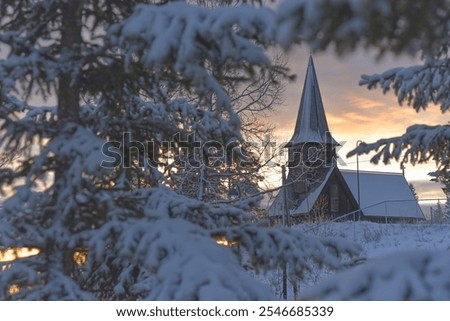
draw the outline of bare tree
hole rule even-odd
[[[241,135],[231,142],[217,141],[218,146],[211,145],[201,140],[195,142],[202,146],[195,152],[173,154],[171,163],[167,164],[165,173],[170,185],[181,194],[207,201],[244,198],[257,193],[266,178],[263,174],[274,155],[274,147],[271,140],[273,127],[264,120],[268,114],[272,113],[274,107],[282,104],[285,87],[285,82],[289,79],[287,65],[287,59],[281,52],[276,52],[273,56],[272,68],[255,68],[254,72],[259,74],[256,80],[245,79],[243,74],[232,71],[223,71],[222,82],[230,96],[232,108],[239,118]],[[213,101],[205,102],[205,109],[209,109],[209,104],[213,105]],[[196,99],[195,95],[190,95],[192,101]],[[255,202],[250,202],[255,206]]]
[[[12,149],[14,150],[4,151],[0,152],[0,168],[3,168],[11,166],[14,162],[14,161],[18,160],[22,152],[22,150],[20,149]]]

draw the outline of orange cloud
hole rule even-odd
[[[355,107],[359,109],[369,109],[381,107],[386,107],[385,103],[384,103],[380,101],[367,98],[351,94],[347,96],[347,100],[349,104],[349,106]]]

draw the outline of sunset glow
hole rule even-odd
[[[414,124],[425,124],[429,125],[444,124],[448,122],[446,116],[441,113],[438,106],[429,106],[426,111],[416,112],[411,106],[399,106],[397,98],[392,91],[384,94],[380,88],[368,89],[359,85],[361,74],[368,74],[381,73],[394,67],[415,65],[419,61],[412,57],[406,56],[399,57],[387,56],[378,61],[375,54],[361,50],[341,58],[330,52],[313,55],[320,89],[329,127],[333,136],[342,146],[338,153],[344,164],[343,169],[356,169],[356,157],[347,158],[346,154],[356,147],[356,142],[360,140],[371,143],[383,138],[395,137],[404,133],[408,127]],[[286,88],[284,105],[276,108],[276,112],[272,115],[270,121],[275,126],[277,139],[281,142],[289,140],[294,129],[307,65],[308,57],[310,53],[306,48],[300,48],[291,52],[289,56],[291,72],[297,75],[296,81],[289,83]],[[420,198],[444,198],[440,185],[434,182],[430,182],[429,172],[436,170],[435,163],[415,165],[406,164],[405,175],[408,181],[414,185]],[[370,163],[371,155],[361,155],[359,159],[359,166],[361,170],[395,172],[400,172],[400,164],[395,162],[388,165],[382,164],[375,165]]]
[[[22,248],[9,248],[0,252],[0,262],[7,262],[22,258],[33,256],[34,256],[40,253],[39,249],[35,248],[29,248],[26,247]]]

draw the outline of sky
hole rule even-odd
[[[440,112],[439,106],[431,105],[424,111],[417,113],[412,107],[405,105],[399,106],[397,98],[392,91],[383,94],[380,88],[370,90],[358,84],[361,74],[368,74],[381,73],[391,68],[402,66],[409,66],[421,63],[417,58],[406,56],[386,56],[378,60],[375,53],[361,49],[353,53],[340,57],[331,52],[313,54],[314,63],[329,127],[332,135],[342,146],[338,153],[344,163],[340,168],[347,169],[356,169],[356,157],[346,158],[346,153],[355,148],[358,140],[370,143],[382,138],[398,136],[404,133],[408,127],[414,124],[426,124],[431,125],[448,123],[448,117]],[[284,95],[285,101],[283,105],[276,108],[270,119],[271,124],[275,126],[275,135],[281,142],[290,140],[294,129],[309,56],[309,48],[297,48],[289,53],[289,65],[291,72],[297,75],[296,81],[288,83]],[[436,169],[434,162],[426,164],[413,166],[406,163],[405,176],[408,181],[413,184],[420,198],[444,198],[440,184],[430,181],[428,173]],[[388,165],[381,164],[375,165],[368,162],[373,154],[359,156],[359,166],[361,170],[389,172],[401,172],[400,164],[394,161]]]

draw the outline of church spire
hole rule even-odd
[[[310,56],[309,59],[301,100],[294,133],[287,147],[310,142],[314,142],[324,144],[330,144],[337,145],[337,143],[332,137],[329,131],[318,83],[313,61],[312,56]]]

